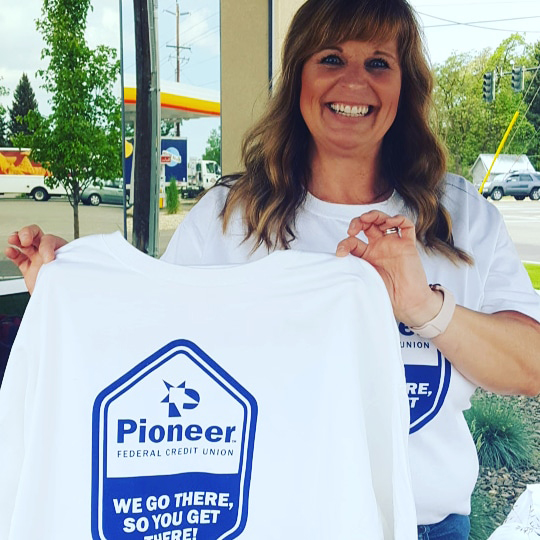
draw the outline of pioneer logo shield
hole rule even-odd
[[[451,373],[451,366],[449,361],[443,357],[440,351],[436,350],[437,358],[437,363],[435,366],[429,365],[405,365],[405,371],[410,409],[410,433],[414,433],[420,429],[436,416],[444,402],[449,388]]]
[[[252,458],[257,414],[257,402],[243,387],[193,343],[182,340],[167,345],[109,386],[96,399],[93,412],[92,515],[92,532],[94,540],[158,540],[212,540],[236,538],[246,526]]]

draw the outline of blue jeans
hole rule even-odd
[[[468,540],[470,529],[470,520],[468,516],[455,514],[451,514],[442,521],[438,523],[430,525],[418,525],[418,540]]]

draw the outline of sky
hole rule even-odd
[[[429,55],[433,64],[444,62],[453,52],[477,52],[487,48],[493,49],[513,33],[520,32],[529,44],[540,40],[540,0],[411,0],[423,26]],[[10,91],[10,95],[0,98],[0,104],[12,106],[13,92],[23,72],[27,73],[42,113],[48,113],[47,96],[41,88],[42,81],[36,75],[36,70],[46,68],[46,62],[41,59],[42,42],[35,23],[41,14],[42,0],[14,0],[4,3],[0,20],[0,83]],[[219,91],[220,83],[219,40],[219,0],[179,0],[180,12],[180,39],[181,51],[180,80],[188,84]],[[93,9],[88,16],[87,39],[91,48],[101,43],[118,49],[120,42],[119,3],[114,0],[92,0]],[[176,80],[176,0],[159,0],[158,5],[158,17],[160,73],[162,80]],[[203,154],[210,131],[220,126],[217,118],[186,120],[181,129],[181,135],[188,138],[188,156],[199,157]],[[132,0],[122,0],[124,67],[126,75],[135,74]]]

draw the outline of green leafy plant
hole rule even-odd
[[[179,207],[179,193],[176,178],[171,178],[169,185],[165,188],[166,196],[166,208],[167,214],[174,214],[178,213]]]
[[[221,165],[221,126],[219,126],[218,129],[213,129],[211,132],[207,141],[207,145],[204,153],[201,159],[208,160],[212,160]]]
[[[506,467],[509,471],[531,466],[534,455],[533,433],[525,418],[518,411],[512,401],[501,396],[489,394],[473,399],[471,408],[464,413],[478,453],[479,461],[482,466],[497,468]]]

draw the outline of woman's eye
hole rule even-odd
[[[320,61],[321,64],[332,65],[339,65],[344,64],[342,60],[339,56],[332,54],[322,57]]]
[[[389,65],[387,61],[383,59],[379,58],[374,58],[376,59],[369,60],[368,65],[369,68],[378,69],[385,69],[389,67]]]

